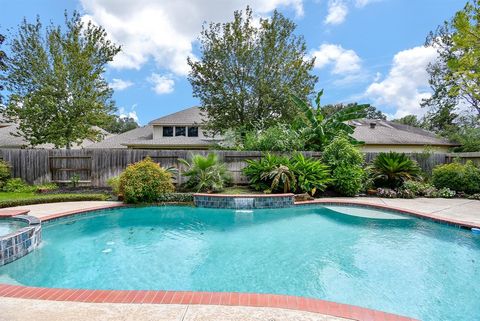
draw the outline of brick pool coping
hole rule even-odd
[[[47,288],[0,284],[0,297],[43,300],[82,302],[89,303],[116,303],[139,304],[168,304],[211,305],[241,306],[254,307],[280,308],[311,312],[359,321],[418,321],[418,320],[389,313],[345,304],[304,297],[281,295],[231,292],[209,292],[175,291],[120,290],[98,290]],[[475,223],[453,220],[448,220],[432,215],[399,208],[357,201],[336,201],[331,199],[296,202],[294,206],[311,205],[336,205],[359,206],[392,211],[462,227],[475,227]],[[64,217],[101,210],[111,209],[129,206],[124,204],[113,204],[85,209],[64,212],[42,217],[40,221],[44,222]]]

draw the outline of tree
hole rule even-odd
[[[118,134],[126,132],[139,127],[138,123],[132,118],[130,117],[122,117],[115,115],[111,115],[107,121],[102,127],[105,130],[110,133]]]
[[[293,120],[298,110],[289,98],[288,92],[292,91],[305,100],[312,91],[318,77],[310,74],[314,64],[314,59],[307,58],[307,48],[303,37],[294,35],[296,25],[277,11],[269,19],[260,19],[258,26],[254,23],[251,10],[248,6],[245,12],[234,11],[234,20],[225,24],[212,23],[204,27],[199,38],[201,54],[200,60],[188,59],[188,63],[191,68],[189,79],[193,89],[193,95],[201,100],[201,109],[207,117],[206,128],[215,133],[222,133],[229,129],[239,130],[243,135],[246,131],[263,129],[277,123],[287,123]]]
[[[316,104],[316,108],[310,106],[308,102],[301,99],[297,96],[291,93],[291,98],[294,103],[301,112],[300,116],[296,120],[298,130],[301,130],[304,136],[306,149],[311,150],[321,151],[337,136],[341,134],[346,135],[351,142],[358,143],[351,135],[354,131],[355,126],[347,123],[348,121],[365,118],[367,105],[354,105],[347,107],[328,115],[325,113],[320,101],[323,94],[323,89],[317,95],[315,100]]]
[[[422,127],[422,123],[418,118],[416,115],[408,115],[401,118],[392,120],[392,121],[397,123],[411,126],[416,127]]]
[[[50,25],[44,29],[39,18],[32,24],[25,20],[19,27],[18,34],[12,39],[11,54],[6,61],[6,74],[3,78],[6,87],[10,92],[6,107],[2,112],[8,120],[18,122],[19,126],[17,135],[23,137],[33,146],[50,142],[57,147],[71,148],[72,144],[87,139],[97,140],[99,132],[94,126],[102,126],[110,112],[114,110],[114,103],[111,98],[113,93],[103,76],[106,64],[121,50],[109,40],[104,29],[89,22],[85,24],[77,11],[69,18],[65,12],[65,27]]]
[[[366,114],[365,118],[371,119],[375,119],[386,120],[387,118],[385,114],[376,108],[376,107],[369,104],[365,104],[365,110]],[[323,110],[325,114],[326,115],[330,115],[343,109],[346,108],[359,105],[356,102],[355,103],[341,104],[343,103],[337,104],[331,104],[323,106]]]
[[[6,55],[4,51],[2,50],[0,50],[0,72],[4,72],[6,70],[6,66],[4,61],[6,57]],[[4,89],[2,84],[0,82],[0,106],[2,103],[2,98],[1,91]],[[0,46],[2,45],[5,39],[5,38],[1,33],[0,35]]]
[[[427,37],[426,46],[434,47],[438,53],[438,59],[426,68],[430,76],[430,85],[433,91],[431,98],[424,100],[422,106],[431,108],[434,112],[441,109],[444,114],[448,111],[454,113],[459,106],[468,106],[473,110],[478,119],[480,115],[480,0],[476,0],[467,3],[463,10],[458,11],[451,21],[446,21]]]

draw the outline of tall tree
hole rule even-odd
[[[70,148],[74,144],[87,138],[94,140],[98,138],[99,131],[93,126],[101,126],[109,116],[110,112],[114,110],[114,103],[112,99],[112,92],[103,76],[106,65],[120,51],[120,47],[113,44],[108,38],[104,29],[89,22],[85,24],[77,11],[70,18],[65,12],[65,26],[56,26],[52,24],[44,28],[38,17],[34,23],[28,23],[25,19],[19,27],[18,34],[12,39],[11,54],[6,60],[6,73],[3,79],[9,94],[6,108],[2,111],[6,118],[19,124],[17,135],[23,137],[33,146],[46,143],[51,143],[58,147]]]
[[[476,117],[480,117],[480,0],[474,0],[467,3],[463,10],[456,13],[451,21],[446,21],[427,37],[426,45],[434,47],[438,53],[438,58],[434,63],[430,64],[427,70],[430,75],[430,85],[433,90],[432,97],[423,101],[422,106],[431,108],[434,112],[439,111],[444,114],[448,111],[453,114],[462,106],[467,106],[474,112]]]
[[[215,133],[233,129],[244,133],[249,130],[262,129],[279,122],[290,122],[299,111],[289,98],[289,92],[293,92],[305,100],[311,93],[318,78],[310,73],[314,65],[314,59],[308,58],[306,45],[303,37],[294,34],[296,25],[277,11],[269,19],[260,19],[258,26],[254,22],[251,10],[248,6],[245,12],[239,11],[234,12],[234,20],[225,24],[212,23],[204,27],[199,38],[201,53],[200,60],[188,59],[191,70],[189,77],[194,96],[201,100],[201,109],[207,117],[207,128]]]
[[[121,117],[116,115],[112,115],[108,120],[102,127],[105,130],[110,133],[118,134],[126,132],[139,127],[138,123],[133,118],[129,117]]]
[[[417,115],[406,115],[404,117],[392,120],[393,122],[414,127],[422,127],[422,121],[418,119]]]
[[[0,49],[0,72],[4,72],[6,70],[6,66],[4,61],[6,57],[6,55],[4,51]],[[2,103],[2,97],[3,99],[1,92],[4,88],[2,84],[0,82],[0,106]],[[5,38],[1,33],[0,35],[0,46],[2,45],[5,39]]]
[[[387,118],[385,114],[376,108],[376,107],[369,104],[364,104],[365,108],[365,118],[372,119],[377,119],[386,120]],[[343,109],[351,107],[356,106],[359,104],[355,102],[356,103],[341,104],[343,103],[337,104],[331,104],[323,106],[322,108],[325,115],[330,115]]]

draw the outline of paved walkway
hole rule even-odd
[[[26,320],[37,321],[82,321],[86,320],[93,321],[192,321],[280,321],[288,320],[299,321],[349,321],[349,319],[323,315],[316,313],[292,310],[273,308],[207,305],[145,304],[122,304],[67,302],[19,299],[13,298],[0,298],[0,321],[22,321]]]

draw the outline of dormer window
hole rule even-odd
[[[198,137],[198,127],[188,127],[188,137]]]
[[[173,137],[173,126],[163,126],[163,137]]]
[[[176,126],[175,129],[175,136],[186,136],[186,127],[180,126],[181,127]]]

